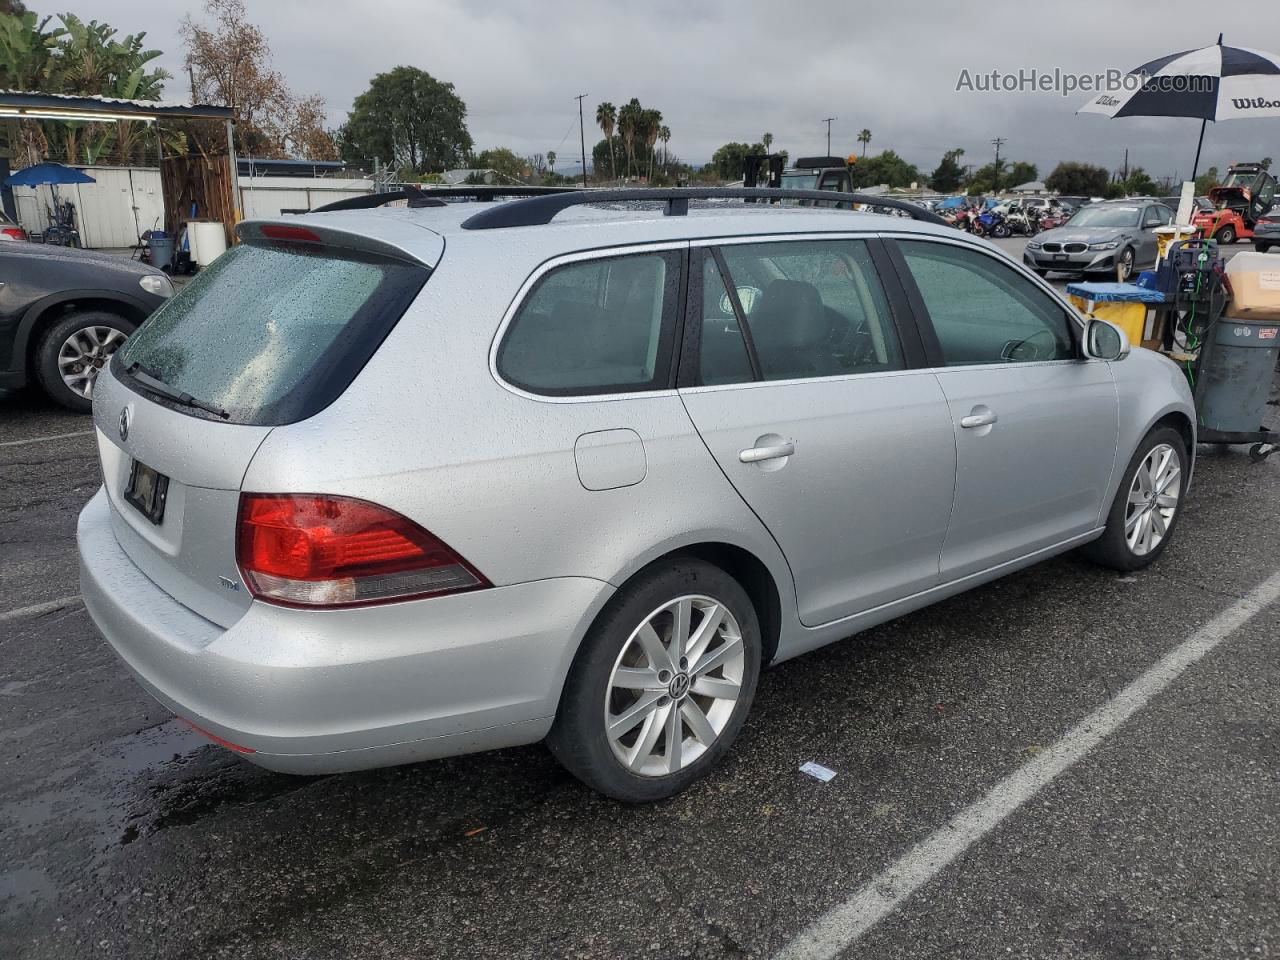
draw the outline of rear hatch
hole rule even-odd
[[[236,622],[252,602],[236,566],[235,545],[241,483],[256,450],[275,426],[298,422],[317,414],[345,391],[406,310],[430,275],[429,265],[396,244],[301,220],[286,224],[248,223],[240,231],[246,241],[222,256],[144,324],[116,355],[95,386],[94,417],[114,532],[123,549],[149,578],[189,609],[224,627]],[[438,237],[418,228],[419,245],[433,265],[443,248]]]

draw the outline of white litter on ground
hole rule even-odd
[[[835,771],[814,762],[810,761],[803,764],[798,768],[801,772],[813,777],[823,782],[829,782],[837,775]]]

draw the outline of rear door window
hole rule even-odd
[[[584,395],[657,389],[671,386],[672,348],[680,293],[682,253],[674,250],[579,261],[556,267],[540,278],[512,320],[497,354],[497,370],[510,384],[534,393],[553,395]]]
[[[282,425],[311,417],[337,398],[349,385],[411,303],[429,275],[428,267],[388,258],[316,246],[243,243],[224,254],[146,322],[115,355],[113,371],[136,389],[146,384],[130,374],[141,372],[209,407],[219,408],[226,417],[190,406],[175,405],[181,412],[251,425]]]
[[[720,250],[744,314],[749,340],[747,344],[733,317],[733,305],[717,271],[705,270],[703,290],[703,312],[700,372],[702,385],[711,385],[750,379],[749,350],[754,350],[763,380],[799,379],[901,370],[904,366],[903,352],[884,291],[864,240],[816,240],[724,245]]]

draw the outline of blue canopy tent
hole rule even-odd
[[[954,209],[965,205],[967,197],[948,197],[938,204],[938,209]]]

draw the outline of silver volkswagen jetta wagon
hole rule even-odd
[[[591,787],[629,802],[667,797],[708,772],[742,729],[761,669],[1077,546],[1120,570],[1147,566],[1168,546],[1191,473],[1195,420],[1187,383],[1169,359],[1128,345],[1118,328],[1080,318],[1051,288],[986,242],[961,235],[906,203],[907,218],[741,201],[744,191],[629,191],[653,204],[616,204],[617,195],[579,192],[475,203],[417,202],[241,224],[239,243],[143,325],[98,379],[92,401],[105,485],[81,512],[78,531],[84,601],[103,634],[150,694],[217,742],[274,771],[337,772],[541,741]]]

